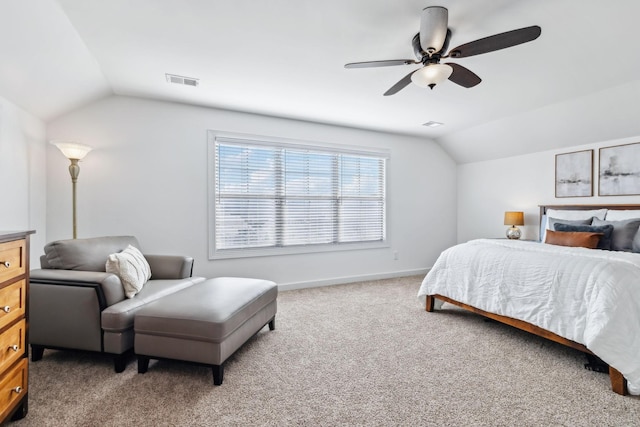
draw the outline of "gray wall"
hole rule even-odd
[[[456,241],[456,164],[437,144],[428,140],[277,118],[126,97],[114,96],[84,107],[50,122],[47,127],[47,139],[72,139],[95,147],[82,162],[78,185],[78,237],[121,234],[137,235],[145,252],[190,254],[196,259],[195,274],[206,276],[254,276],[268,278],[291,288],[425,272],[434,262],[438,254]],[[389,248],[209,261],[207,246],[207,133],[209,129],[346,145],[378,147],[390,150],[391,156],[388,169],[388,224]],[[55,147],[49,145],[47,156],[47,241],[71,237],[71,202],[68,162]],[[397,250],[398,260],[393,259]]]
[[[640,204],[640,196],[598,196],[598,148],[640,142],[640,136],[628,138],[604,141],[597,143],[495,160],[458,165],[458,241],[463,242],[475,238],[504,237],[507,226],[503,225],[504,211],[520,210],[525,212],[525,227],[520,227],[523,231],[523,238],[538,239],[539,204]],[[594,190],[593,197],[555,198],[555,155],[588,149],[594,149],[594,162],[593,166]]]
[[[31,236],[32,251],[31,256],[31,265],[39,266],[38,256],[39,250],[44,244],[46,234],[45,205],[46,197],[45,174],[46,169],[45,152],[45,125],[40,121],[0,96],[0,231],[25,230],[36,230],[36,234]]]

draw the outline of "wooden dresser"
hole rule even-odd
[[[4,424],[9,419],[15,420],[23,418],[27,414],[28,408],[28,356],[27,352],[28,306],[29,262],[29,236],[35,231],[22,231],[20,232],[0,232],[0,423]]]

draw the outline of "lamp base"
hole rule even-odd
[[[509,227],[506,232],[506,237],[509,239],[520,239],[521,235],[521,231],[518,227],[515,226]]]

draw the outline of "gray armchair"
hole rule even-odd
[[[201,277],[192,277],[193,258],[184,256],[160,255],[144,255],[151,268],[151,278],[134,298],[126,298],[122,283],[117,275],[105,272],[105,263],[110,254],[122,251],[129,245],[141,249],[137,239],[131,236],[116,236],[56,241],[45,245],[45,254],[41,258],[41,269],[30,271],[29,337],[33,362],[42,359],[45,349],[69,349],[93,351],[113,354],[116,372],[122,372],[126,365],[126,355],[133,347],[134,338],[133,325],[135,313],[146,304],[205,280]]]

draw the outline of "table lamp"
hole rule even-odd
[[[516,226],[520,225],[520,226],[524,225],[524,216],[523,212],[515,211],[506,211],[504,217],[504,225],[510,225],[511,227],[507,229],[506,234],[507,238],[512,239],[519,239],[521,236],[521,230]]]

